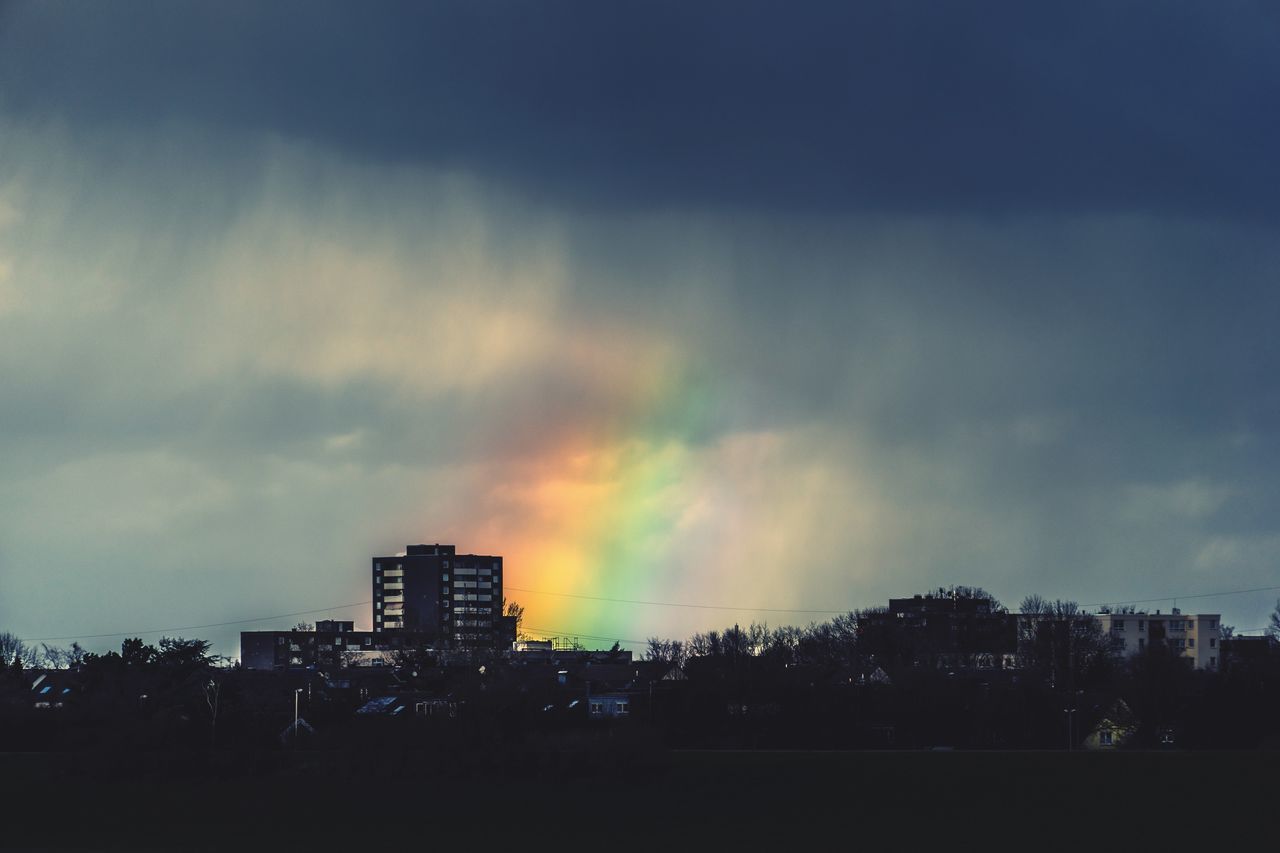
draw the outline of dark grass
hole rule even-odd
[[[154,754],[111,759],[80,754],[0,755],[0,809],[5,816],[2,847],[38,849],[290,850],[465,849],[567,850],[598,846],[615,849],[758,848],[803,845],[909,849],[949,840],[962,849],[1066,849],[1116,836],[1175,846],[1205,837],[1233,850],[1257,828],[1273,827],[1280,798],[1280,754],[1271,752],[1066,753],[1062,752],[681,752],[623,753],[570,749],[510,756],[482,767],[440,766],[434,754],[280,753],[216,758]]]

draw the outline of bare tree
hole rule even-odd
[[[648,641],[648,645],[643,657],[644,660],[663,663],[668,667],[667,678],[674,679],[682,677],[682,669],[687,655],[686,644],[680,641],[670,640],[665,640],[652,636]]]
[[[1280,599],[1278,599],[1275,609],[1270,616],[1270,620],[1267,632],[1273,639],[1280,641]]]
[[[518,640],[529,639],[521,630],[525,613],[525,607],[514,601],[508,602],[504,596],[502,603],[502,610],[505,615],[515,619],[516,627],[516,636]]]
[[[30,664],[33,656],[31,648],[15,635],[9,632],[0,632],[0,657],[6,664],[12,665],[16,659],[22,664]]]
[[[51,669],[75,669],[84,663],[86,652],[77,642],[73,642],[70,647],[64,648],[43,643],[39,652],[34,655],[41,666]]]

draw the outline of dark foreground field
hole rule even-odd
[[[78,755],[0,754],[0,846],[7,849],[326,850],[452,849],[479,850],[660,849],[747,849],[801,845],[915,850],[928,841],[959,850],[1106,848],[1119,836],[1155,849],[1271,849],[1280,799],[1280,753],[1252,753],[736,752],[616,754],[565,751],[516,757],[468,772],[422,755],[299,753],[231,758],[134,756],[126,760]]]

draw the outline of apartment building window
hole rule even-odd
[[[1216,648],[1216,638],[1209,638],[1210,648]]]
[[[1212,656],[1209,659],[1209,665],[1212,669],[1212,667],[1216,667],[1216,657]]]
[[[1115,620],[1113,623],[1113,630],[1121,632],[1125,630],[1125,620]]]
[[[1187,642],[1188,642],[1188,647],[1190,648],[1194,648],[1195,646],[1195,639],[1193,638],[1189,638]]]
[[[1138,646],[1139,650],[1145,649],[1145,638],[1139,638],[1138,642]]]
[[[1111,730],[1103,730],[1099,732],[1099,741],[1101,745],[1108,746],[1113,745],[1113,735]]]
[[[1138,620],[1138,630],[1141,631],[1145,630],[1145,620]]]

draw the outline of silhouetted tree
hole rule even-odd
[[[666,640],[651,636],[648,641],[648,646],[643,656],[644,660],[664,663],[668,668],[667,678],[681,678],[686,656],[686,644],[680,641]]]
[[[1049,601],[1037,595],[1024,598],[1018,620],[1018,653],[1022,667],[1045,678],[1054,687],[1072,691],[1093,678],[1100,676],[1116,653],[1117,643],[1103,631],[1099,620],[1081,610],[1075,602],[1061,600]]]
[[[147,644],[139,638],[129,638],[122,641],[120,656],[125,665],[137,667],[144,667],[153,663],[158,655],[158,650],[153,646]]]
[[[41,644],[41,651],[37,656],[41,666],[52,669],[76,669],[84,662],[86,652],[77,642],[73,642],[69,648],[63,648],[46,644]]]
[[[1278,599],[1274,610],[1270,616],[1270,620],[1267,632],[1273,639],[1280,640],[1280,599]]]
[[[30,648],[20,639],[15,635],[9,632],[1,632],[0,637],[0,657],[10,665],[16,660],[22,662],[30,659]]]
[[[210,642],[206,640],[162,637],[155,662],[162,667],[174,670],[192,670],[204,668],[212,664],[215,660],[209,654]]]

